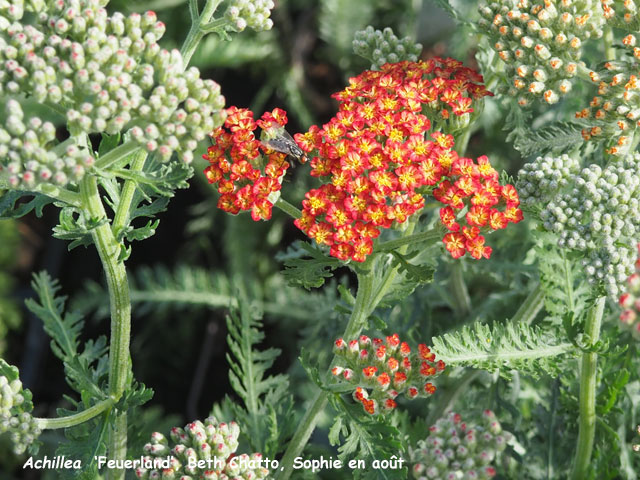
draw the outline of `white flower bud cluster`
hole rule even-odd
[[[230,0],[229,4],[225,12],[224,16],[234,27],[236,31],[240,32],[244,30],[248,27],[256,31],[264,31],[269,30],[273,27],[273,22],[270,18],[271,10],[275,7],[273,0]]]
[[[430,434],[425,440],[419,441],[415,449],[409,448],[410,457],[412,464],[412,477],[417,480],[486,479],[494,477],[497,472],[493,465],[512,438],[512,434],[503,430],[494,413],[489,410],[485,410],[478,422],[464,422],[460,414],[452,412],[445,417],[438,419],[435,424],[429,428]]]
[[[0,376],[0,435],[8,432],[13,446],[14,453],[18,455],[22,454],[30,444],[34,442],[41,432],[35,420],[29,411],[27,411],[25,397],[20,380],[16,379],[11,381],[5,376]]]
[[[534,99],[542,97],[549,104],[557,103],[560,97],[569,93],[572,87],[572,79],[578,72],[583,42],[591,38],[601,38],[604,20],[598,7],[599,0],[493,0],[478,8],[482,17],[478,22],[479,29],[486,32],[493,43],[493,47],[506,65],[506,71],[511,83],[506,93],[517,98],[520,106],[528,106]]]
[[[376,30],[371,26],[367,26],[365,30],[357,31],[353,41],[353,49],[356,54],[371,61],[374,66],[378,69],[383,65],[387,63],[395,63],[403,61],[417,61],[422,49],[422,44],[414,43],[408,36],[400,39],[396,36],[391,28],[386,28],[382,31]]]
[[[203,422],[198,420],[186,425],[184,429],[176,427],[172,429],[170,435],[174,446],[170,447],[168,439],[160,433],[152,434],[151,442],[145,445],[146,461],[151,462],[155,458],[171,457],[171,466],[167,468],[137,468],[136,477],[144,480],[151,479],[169,479],[192,480],[198,479],[215,480],[258,480],[268,478],[269,471],[259,466],[263,463],[262,455],[258,453],[233,456],[238,446],[239,427],[236,422],[219,423],[215,417],[209,417]],[[203,469],[200,465],[207,465]]]
[[[119,13],[109,17],[100,0],[58,0],[49,3],[49,10],[39,12],[37,26],[23,24],[17,21],[0,30],[0,95],[29,94],[39,101],[57,105],[66,111],[66,118],[70,132],[101,133],[115,134],[131,128],[132,137],[150,152],[156,152],[160,160],[168,160],[175,150],[184,162],[190,162],[198,142],[223,121],[221,110],[225,104],[218,85],[213,81],[200,79],[196,67],[183,71],[182,57],[177,50],[169,51],[162,49],[157,43],[166,29],[153,12],[125,16]]]
[[[55,139],[55,126],[48,122],[42,122],[37,116],[25,120],[21,106],[16,100],[10,99],[5,106],[4,124],[0,126],[0,182],[13,189],[31,190],[38,185],[44,183],[63,187],[69,183],[79,181],[94,163],[95,159],[84,149],[80,149],[71,142],[66,149],[57,154],[49,149]]]
[[[591,80],[598,85],[597,95],[593,98],[588,107],[576,113],[576,117],[592,122],[592,126],[581,130],[584,140],[604,140],[607,144],[607,153],[619,156],[625,155],[628,151],[634,131],[640,126],[640,80],[638,76],[638,61],[640,61],[640,47],[636,35],[630,34],[623,38],[622,43],[628,52],[631,61],[610,61],[605,63],[602,71],[590,73]]]
[[[624,290],[625,280],[633,273],[636,256],[635,246],[640,235],[640,154],[633,154],[603,168],[597,165],[592,165],[577,172],[574,163],[565,157],[559,159],[539,158],[524,168],[518,180],[518,188],[524,204],[541,203],[540,218],[545,229],[558,235],[558,246],[580,251],[587,255],[582,262],[589,281],[603,285],[612,298],[617,298]],[[552,176],[550,181],[536,172],[542,168],[548,169],[549,163],[560,165],[559,174]],[[537,189],[544,193],[545,187],[548,194],[527,196]],[[546,187],[552,181],[554,189]]]
[[[601,5],[605,19],[614,26],[633,31],[637,31],[640,30],[640,12],[636,1],[632,0],[601,0]]]
[[[538,157],[535,161],[525,164],[518,174],[518,179],[516,184],[516,188],[519,193],[522,207],[530,207],[536,204],[544,204],[553,197],[560,190],[568,187],[573,174],[577,173],[580,169],[580,165],[579,161],[564,154],[559,157],[553,157],[548,155],[544,157]]]

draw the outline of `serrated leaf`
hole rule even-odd
[[[113,135],[105,134],[107,133],[102,133],[101,140],[98,149],[98,158],[104,155],[119,145],[121,137],[121,133],[117,133]]]
[[[38,301],[31,299],[26,299],[25,304],[32,313],[42,320],[45,332],[52,338],[51,347],[54,354],[63,361],[66,377],[70,386],[79,393],[90,392],[96,399],[105,397],[100,384],[101,378],[107,374],[106,358],[107,352],[106,337],[101,337],[95,342],[90,340],[86,343],[82,352],[79,351],[80,336],[84,323],[81,316],[73,312],[65,312],[66,297],[57,295],[60,290],[59,281],[51,279],[46,271],[34,275],[32,286],[38,297]]]
[[[308,290],[312,288],[317,288],[323,285],[326,279],[332,277],[332,271],[342,264],[339,260],[328,257],[318,249],[305,242],[296,242],[286,253],[277,259],[284,259],[285,270],[282,273],[290,286],[302,286]]]
[[[514,148],[517,150],[525,157],[533,155],[543,155],[547,153],[560,152],[566,152],[578,146],[585,145],[582,135],[582,130],[586,124],[578,122],[556,122],[545,126],[535,130],[524,130],[521,135],[516,137],[514,143]]]
[[[60,443],[56,451],[56,455],[76,460],[80,460],[82,465],[82,469],[62,469],[57,472],[59,478],[63,480],[67,479],[82,480],[94,480],[98,477],[97,456],[105,455],[107,451],[106,444],[108,428],[108,414],[104,414],[91,421],[71,428],[65,429],[66,442]],[[63,416],[75,413],[60,409],[58,412],[59,416]]]
[[[5,191],[0,197],[0,219],[11,218],[19,218],[35,210],[36,217],[42,217],[44,206],[53,203],[54,199],[38,193],[18,191]],[[25,196],[33,196],[34,198],[27,202],[16,205],[16,201]]]
[[[576,353],[575,347],[570,343],[559,343],[555,334],[547,334],[539,328],[530,326],[524,323],[516,324],[509,322],[503,325],[496,323],[492,326],[478,322],[469,326],[465,325],[457,331],[432,338],[433,352],[449,366],[469,366],[490,371],[499,371],[502,376],[509,377],[509,371],[513,369],[538,377],[543,372],[552,375],[558,374],[560,367],[556,357]]]
[[[65,207],[61,209],[59,217],[59,224],[53,230],[53,237],[72,242],[68,246],[68,250],[81,246],[86,247],[93,244],[92,230],[107,222],[107,218],[97,219],[87,218],[83,212],[73,207]]]

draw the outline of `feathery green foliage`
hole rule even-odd
[[[227,317],[228,334],[227,339],[230,353],[226,355],[229,366],[229,379],[232,387],[244,403],[244,409],[234,402],[231,407],[237,421],[244,426],[243,434],[253,449],[259,451],[272,458],[279,452],[286,439],[291,433],[293,426],[291,420],[293,401],[289,389],[289,381],[286,375],[267,375],[267,372],[281,353],[280,349],[272,348],[258,351],[257,347],[265,338],[260,318],[251,308],[248,300],[242,291],[238,291],[238,310],[234,309]]]
[[[557,374],[559,367],[558,356],[574,353],[574,346],[570,343],[559,343],[555,335],[547,334],[541,329],[524,324],[514,324],[509,322],[503,325],[495,323],[491,326],[477,322],[470,326],[466,325],[459,330],[432,339],[434,353],[449,366],[463,365],[498,372],[505,377],[509,378],[509,371],[513,369],[530,374],[536,377],[544,373],[551,375]]]

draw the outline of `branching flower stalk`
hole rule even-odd
[[[387,291],[397,273],[398,267],[388,265],[383,276],[376,283],[374,273],[377,268],[381,268],[380,263],[386,259],[387,255],[382,254],[372,256],[363,263],[358,270],[357,278],[358,282],[357,292],[354,307],[344,331],[342,338],[356,338],[367,324],[367,318],[375,309]],[[308,441],[318,421],[328,402],[329,392],[321,389],[316,395],[311,405],[307,410],[288,446],[280,463],[283,467],[283,471],[277,472],[276,480],[287,480],[293,471],[294,459],[300,455]],[[398,240],[411,237],[416,223],[412,221],[404,233]],[[434,235],[430,242],[434,244],[439,240],[440,236]],[[408,245],[406,244],[397,250],[401,253],[405,253]],[[336,361],[337,357],[335,354],[330,364],[332,366]]]
[[[571,480],[579,480],[587,478],[589,470],[594,442],[596,422],[596,410],[597,364],[598,354],[594,352],[584,352],[581,361],[579,405],[580,410],[578,442],[571,476]],[[588,337],[591,345],[595,344],[599,338],[606,297],[600,296],[595,302],[588,314],[585,327],[585,333]]]

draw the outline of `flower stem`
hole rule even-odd
[[[192,24],[184,43],[181,52],[185,68],[189,63],[199,43],[205,35],[200,26],[208,23],[222,0],[207,0],[206,4],[203,9],[201,14],[198,16],[197,5],[197,0],[190,0],[189,3]]]
[[[95,164],[95,168],[106,170],[112,167],[119,162],[124,160],[134,153],[142,149],[142,147],[134,141],[130,140],[120,145],[98,159]]]
[[[58,418],[37,418],[33,419],[37,422],[38,427],[43,430],[48,429],[55,429],[66,428],[81,424],[95,417],[109,409],[113,406],[115,402],[113,398],[107,398],[82,411],[72,415]]]
[[[472,307],[470,298],[467,287],[464,280],[463,273],[463,267],[461,261],[455,261],[452,266],[450,281],[450,286],[454,299],[454,304],[453,306],[458,316],[463,317],[467,316],[471,311]]]
[[[595,433],[596,415],[595,411],[596,399],[597,353],[593,352],[584,352],[581,361],[579,405],[580,410],[578,443],[571,475],[571,480],[581,480],[588,477]],[[592,345],[598,341],[606,297],[602,296],[596,299],[595,303],[589,312],[586,320],[585,333]]]
[[[103,222],[91,232],[106,276],[110,300],[111,326],[109,357],[109,394],[116,402],[123,394],[130,378],[131,366],[129,348],[131,324],[131,308],[127,275],[124,264],[120,259],[121,245],[116,239],[108,222]],[[125,460],[127,451],[127,419],[126,412],[116,412],[112,429],[110,431],[108,448],[109,458],[113,460]],[[95,220],[106,218],[106,213],[100,197],[95,176],[86,176],[79,185],[84,206],[90,217]],[[125,475],[125,470],[114,469],[107,471],[107,479],[112,480],[123,480]]]
[[[117,239],[121,231],[129,220],[130,210],[134,194],[137,186],[135,181],[127,180],[123,185],[118,205],[113,222],[112,230]],[[144,166],[147,155],[146,151],[141,150],[135,153],[129,169],[130,172],[140,172]]]
[[[376,269],[381,267],[377,264],[386,259],[387,255],[372,257],[364,264],[357,274],[358,286],[354,307],[342,337],[346,339],[352,339],[357,337],[365,326],[369,315],[373,312],[388,290],[397,274],[398,267],[387,264],[385,273],[376,281]],[[311,407],[307,410],[287,448],[281,462],[283,470],[276,474],[276,480],[288,480],[293,470],[293,463],[295,458],[300,455],[311,435],[328,400],[328,392],[321,390],[316,396]],[[387,243],[396,247],[400,253],[406,253],[407,246],[414,241],[401,242],[399,240],[420,238],[416,241],[437,241],[441,236],[438,229],[430,230],[421,234],[412,235],[417,222],[412,221],[403,233],[403,237]],[[334,364],[337,359],[335,355],[331,361],[330,366]],[[436,230],[438,235],[433,235]],[[376,252],[380,251],[377,246]]]
[[[522,323],[531,324],[534,319],[542,307],[543,306],[544,296],[540,283],[537,283],[535,288],[531,291],[512,318],[510,323]]]
[[[393,240],[380,243],[376,245],[375,252],[388,252],[399,248],[406,245],[424,242],[433,242],[441,239],[444,233],[444,228],[439,225],[432,229],[414,234],[409,234]]]
[[[612,27],[608,25],[603,28],[603,36],[604,54],[604,59],[608,61],[614,61],[616,58],[616,50],[614,47],[614,36],[613,32]]]
[[[328,401],[328,391],[320,390],[316,395],[312,405],[306,412],[288,446],[280,463],[283,469],[275,475],[277,480],[287,480],[292,473],[294,460],[301,453],[308,441]],[[373,271],[369,270],[364,273],[358,274],[358,288],[354,308],[343,334],[343,338],[352,338],[359,334],[366,322],[367,317],[375,307],[370,302],[373,291]],[[335,361],[334,355],[331,365]]]
[[[292,218],[297,219],[302,216],[302,212],[297,208],[293,205],[285,200],[281,196],[274,205],[275,206],[292,217]]]

